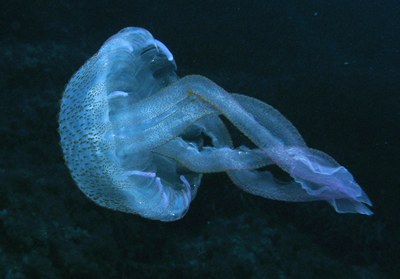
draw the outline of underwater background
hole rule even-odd
[[[315,278],[397,278],[400,273],[400,202],[400,8],[398,1],[347,0],[337,1],[218,0],[94,1],[33,1],[3,0],[0,6],[0,278]],[[102,208],[87,199],[76,186],[63,160],[59,141],[57,117],[61,95],[70,78],[100,47],[110,36],[127,26],[144,27],[170,49],[176,60],[179,76],[198,74],[206,76],[228,91],[255,97],[273,106],[294,124],[310,147],[326,152],[349,170],[372,201],[374,215],[338,214],[325,202],[291,203],[270,200],[248,194],[237,188],[225,174],[206,174],[187,215],[177,222],[164,223]],[[242,135],[237,135],[236,141],[243,141]]]

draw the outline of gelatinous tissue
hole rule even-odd
[[[98,52],[84,64],[68,83],[62,97],[59,118],[59,130],[64,158],[74,180],[84,194],[99,205],[111,209],[140,215],[146,218],[164,221],[174,221],[184,216],[199,187],[203,173],[226,172],[236,185],[249,193],[276,200],[301,202],[305,201],[326,200],[338,213],[359,213],[369,215],[373,214],[365,204],[371,205],[370,200],[348,171],[328,155],[320,151],[308,148],[298,131],[286,118],[268,104],[244,95],[230,94],[213,82],[202,76],[191,75],[180,79],[175,72],[176,66],[173,55],[164,44],[154,38],[147,30],[130,27],[122,30],[107,40]],[[257,146],[252,149],[244,146],[234,147],[227,128],[221,119],[222,114]],[[292,182],[281,183],[269,172],[260,169],[271,164],[276,164],[293,178]],[[212,144],[204,145],[204,138],[209,138]]]

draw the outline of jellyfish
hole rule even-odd
[[[309,148],[296,128],[278,111],[264,102],[245,95],[229,93],[212,81],[202,76],[192,75],[181,78],[177,75],[174,57],[167,47],[142,28],[128,27],[108,39],[96,54],[85,63],[72,77],[66,87],[61,100],[59,119],[60,141],[66,165],[78,187],[90,200],[103,207],[161,221],[173,221],[182,218],[187,211],[199,188],[204,173],[226,172],[234,184],[246,192],[275,200],[302,202],[322,200],[328,202],[338,213],[358,213],[368,215],[373,214],[366,205],[372,205],[367,195],[355,181],[349,171],[324,152]],[[229,131],[221,118],[226,119],[253,142],[255,147],[234,146]],[[294,179],[289,182],[279,181],[265,166],[277,165]]]

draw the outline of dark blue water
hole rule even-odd
[[[400,6],[397,1],[274,1],[261,0],[253,1],[218,0],[210,1],[14,1],[0,1],[0,256],[0,278],[396,278],[400,271],[399,204],[397,199],[400,194]],[[372,200],[374,216],[338,214],[325,203],[289,203],[266,200],[240,191],[222,174],[206,175],[188,213],[182,220],[172,223],[162,223],[101,208],[88,200],[75,185],[63,161],[57,130],[58,101],[70,77],[110,36],[127,26],[143,27],[168,46],[176,60],[179,75],[198,74],[206,76],[227,90],[258,98],[276,108],[296,126],[309,146],[328,153],[349,170]],[[238,135],[235,141],[246,141]]]

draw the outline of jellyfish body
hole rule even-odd
[[[59,131],[65,160],[74,180],[85,195],[101,206],[120,211],[138,214],[146,218],[172,222],[183,217],[196,194],[203,173],[225,171],[240,188],[251,193],[269,198],[288,201],[326,200],[339,212],[373,213],[363,204],[372,204],[347,170],[325,153],[308,148],[295,127],[277,111],[265,103],[243,95],[228,93],[211,81],[201,76],[189,76],[179,79],[175,72],[176,68],[173,56],[166,46],[144,29],[130,27],[122,30],[105,42],[97,54],[87,61],[68,83],[62,98],[59,119]],[[243,147],[234,148],[227,129],[220,118],[221,113],[259,147],[255,149]],[[268,172],[256,170],[275,163],[294,178],[293,182],[285,184],[279,182]],[[211,138],[212,146],[204,146],[204,136]]]

